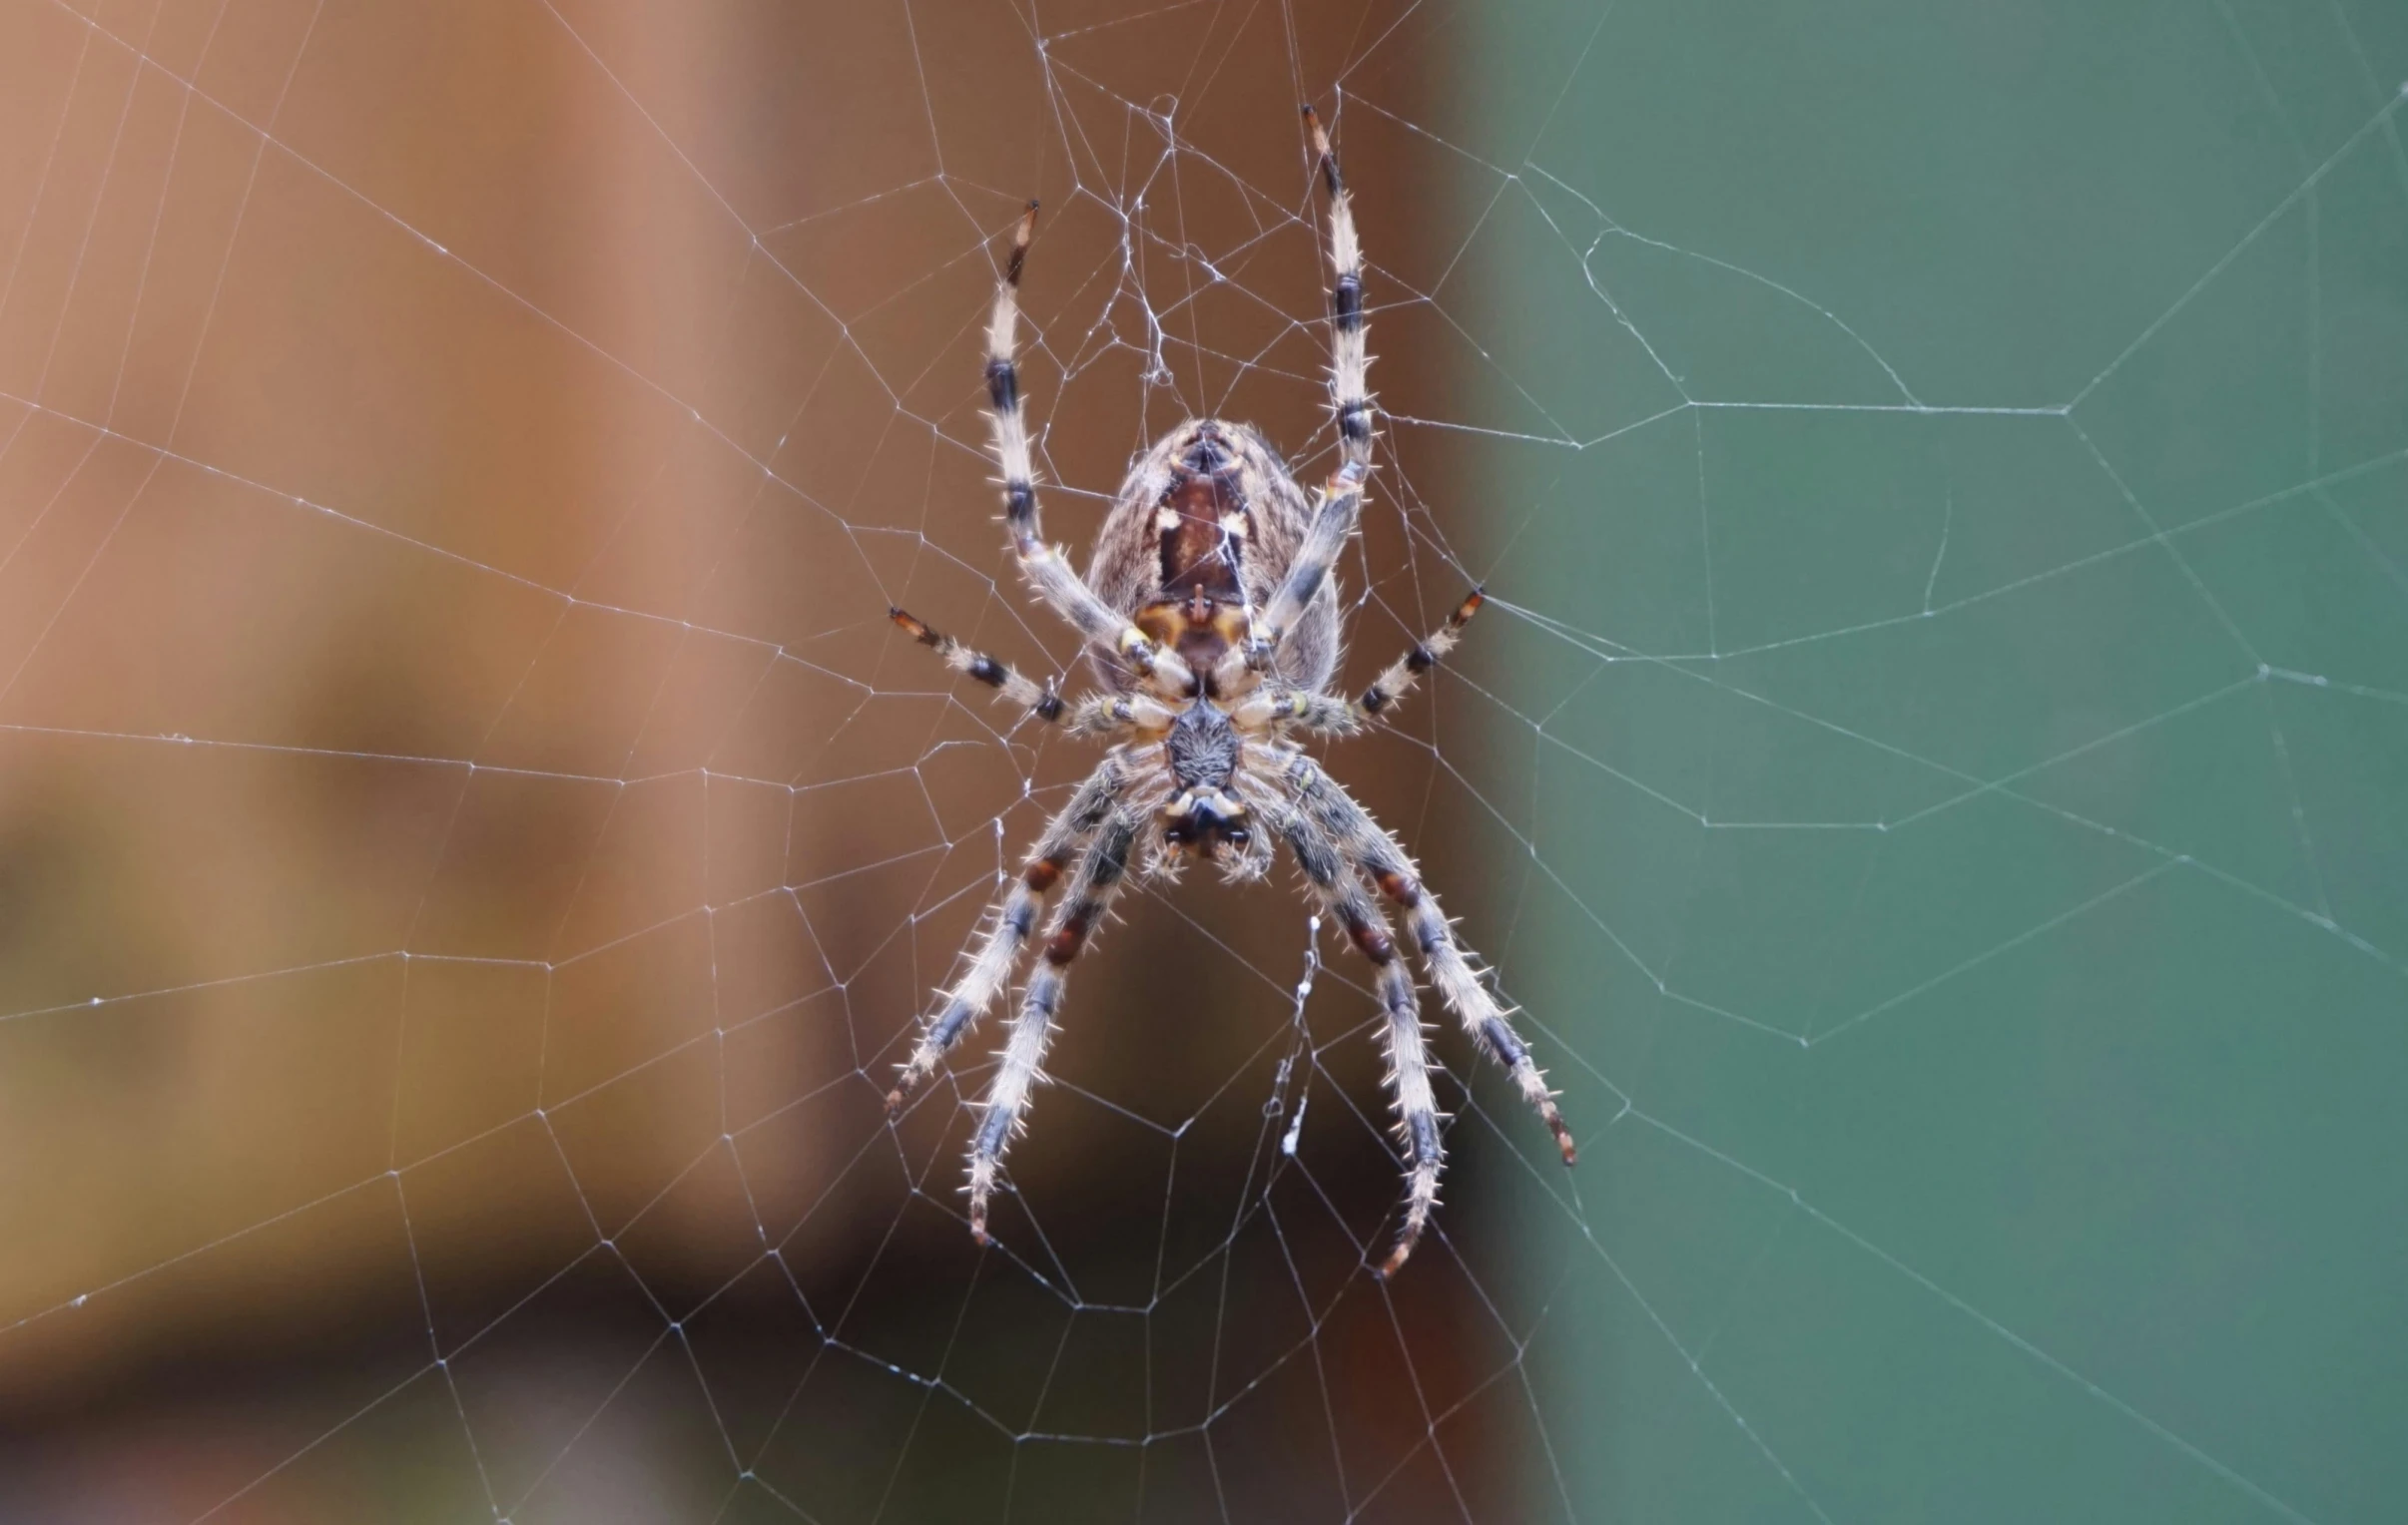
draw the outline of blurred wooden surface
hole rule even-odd
[[[444,1353],[546,1327],[542,1299],[662,1335],[666,1309],[714,1296],[770,1330],[812,1292],[862,1297],[907,1327],[921,1290],[953,1307],[976,1262],[944,1214],[962,1112],[929,1105],[903,1135],[930,1184],[916,1209],[877,1114],[877,1086],[1048,787],[1086,764],[1077,748],[1033,748],[889,633],[890,599],[1047,672],[1074,648],[1020,598],[996,531],[977,406],[977,331],[993,269],[982,243],[1030,193],[1047,207],[1027,285],[1052,534],[1082,542],[1131,452],[1190,410],[1253,418],[1304,454],[1326,449],[1319,261],[1294,111],[1299,82],[1334,106],[1375,263],[1428,289],[1453,252],[1417,182],[1431,26],[1384,13],[1046,10],[1042,51],[1011,6],[7,0],[0,18],[0,1406],[51,1433],[15,1496],[60,1499],[141,1454],[159,1477],[135,1512],[204,1509]],[[1292,897],[1189,884],[1177,907],[1142,900],[1077,983],[1059,1071],[1017,1166],[1071,1255],[1144,1266],[1178,1214],[1163,1139],[1127,1140],[1077,1088],[1153,1117],[1188,1117],[1251,1063],[1266,1071],[1189,1149],[1224,1234],[1300,949]],[[1413,570],[1395,507],[1376,517],[1363,644],[1384,650],[1454,588]],[[1417,308],[1375,318],[1383,394],[1440,415],[1448,376],[1414,347],[1444,326]],[[1428,822],[1428,754],[1375,743],[1351,775],[1408,830]],[[1336,1166],[1373,1234],[1394,1180],[1369,1134]],[[1393,1351],[1327,1377],[1377,1409],[1402,1396]],[[195,1441],[187,1403],[240,1391],[265,1419]],[[815,1354],[827,1326],[755,1333],[757,1351]],[[1461,1367],[1438,1331],[1413,1352],[1424,1376]],[[1334,1060],[1377,1113],[1369,1052]],[[1412,1296],[1443,1302],[1462,1289],[1433,1269]],[[502,1383],[568,1381],[540,1360]]]

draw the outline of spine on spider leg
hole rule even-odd
[[[1485,592],[1476,586],[1440,627],[1383,672],[1358,700],[1357,707],[1366,717],[1377,716],[1414,687],[1422,677],[1435,668],[1457,646],[1461,633],[1485,602]]]
[[[1364,718],[1352,704],[1333,696],[1300,689],[1264,688],[1247,697],[1231,715],[1232,722],[1242,729],[1282,727],[1295,727],[1312,734],[1340,737],[1351,736],[1361,731]]]
[[[969,1220],[972,1237],[982,1245],[988,1241],[988,1204],[1003,1155],[1019,1126],[1030,1090],[1039,1077],[1065,982],[1059,966],[1046,964],[1030,975],[1019,1016],[1006,1045],[972,1139],[968,1167]]]
[[[1387,1082],[1398,1116],[1399,1137],[1407,1160],[1406,1206],[1399,1239],[1378,1273],[1384,1278],[1394,1274],[1411,1255],[1436,1206],[1444,1153],[1417,993],[1380,911],[1346,861],[1339,844],[1310,814],[1283,800],[1272,800],[1265,814],[1287,842],[1315,896],[1375,967],[1375,988],[1387,1019],[1384,1034],[1390,1067]]]
[[[987,1207],[1003,1155],[1021,1124],[1032,1087],[1042,1079],[1042,1065],[1070,965],[1117,893],[1136,834],[1136,818],[1124,813],[1109,819],[1083,859],[1064,900],[1050,922],[1042,960],[1029,977],[1020,1008],[983,1102],[968,1159],[969,1218],[973,1238],[986,1243]]]
[[[1057,722],[1064,713],[1065,703],[1050,686],[1042,686],[1003,663],[930,628],[901,608],[890,607],[891,620],[920,644],[930,647],[949,668],[998,691],[999,697],[1029,711],[1047,723]]]
[[[910,1096],[932,1075],[938,1063],[1003,988],[1031,934],[1042,899],[1062,870],[1058,858],[1042,857],[1029,864],[1007,890],[967,970],[944,994],[944,1003],[930,1019],[910,1058],[906,1061],[885,1103],[889,1116],[898,1115]]]
[[[1298,757],[1285,775],[1305,818],[1378,886],[1384,897],[1398,907],[1439,995],[1474,1040],[1507,1070],[1519,1094],[1547,1126],[1565,1166],[1577,1163],[1577,1146],[1527,1048],[1513,1030],[1508,1009],[1499,1001],[1475,967],[1437,901],[1420,882],[1411,858],[1360,804],[1307,758]]]
[[[1376,874],[1383,893],[1400,907],[1439,994],[1467,1030],[1509,1075],[1517,1091],[1548,1128],[1565,1166],[1577,1164],[1577,1146],[1528,1050],[1511,1026],[1510,1015],[1470,961],[1444,913],[1410,872],[1389,868]]]
[[[1022,870],[993,908],[992,919],[961,977],[943,994],[943,1002],[929,1020],[885,1103],[890,1116],[897,1115],[913,1092],[931,1076],[943,1057],[1002,991],[1033,933],[1039,911],[1074,853],[1103,820],[1123,785],[1117,765],[1108,759],[1086,780],[1032,848]]]
[[[1225,655],[1212,676],[1223,691],[1232,690],[1244,673],[1267,671],[1280,645],[1322,587],[1358,523],[1368,466],[1360,462],[1346,462],[1329,477],[1287,575],[1266,606],[1247,641]]]
[[[993,432],[993,446],[1002,475],[1006,525],[1016,548],[1023,558],[1042,548],[1031,456],[1022,411],[1016,364],[1017,293],[1035,224],[1038,203],[1030,201],[1017,226],[1003,280],[998,283],[989,322],[985,371]]]
[[[1385,1038],[1389,1061],[1387,1081],[1398,1116],[1398,1136],[1406,1159],[1406,1200],[1398,1240],[1377,1273],[1384,1279],[1394,1275],[1411,1256],[1434,1211],[1445,1158],[1424,1028],[1413,982],[1380,913],[1351,874],[1338,879],[1325,897],[1357,947],[1375,965],[1375,988],[1387,1020]]]
[[[1445,1159],[1419,1007],[1409,975],[1391,948],[1389,958],[1378,966],[1376,987],[1388,1019],[1389,1081],[1399,1117],[1398,1132],[1407,1160],[1406,1196],[1403,1220],[1397,1242],[1378,1271],[1383,1280],[1394,1275],[1411,1256],[1438,1203],[1438,1187]]]
[[[1330,201],[1330,259],[1334,280],[1331,298],[1333,333],[1332,388],[1342,459],[1368,463],[1372,449],[1375,406],[1367,391],[1369,363],[1362,254],[1349,193],[1326,130],[1311,106],[1305,105],[1303,114]]]
[[[1134,672],[1175,693],[1192,687],[1193,676],[1177,656],[1162,650],[1123,615],[1106,605],[1044,540],[1016,360],[1017,293],[1035,224],[1037,203],[1029,202],[1016,228],[1003,278],[998,281],[988,329],[986,375],[993,452],[1000,470],[1008,540],[1031,587],[1079,630],[1083,638],[1117,657]]]

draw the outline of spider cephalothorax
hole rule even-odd
[[[1388,708],[1448,652],[1483,600],[1478,590],[1356,699],[1327,693],[1342,635],[1333,567],[1356,529],[1370,470],[1375,409],[1367,391],[1362,262],[1348,195],[1324,131],[1308,106],[1303,116],[1330,199],[1334,405],[1340,463],[1311,497],[1254,428],[1211,419],[1182,423],[1136,462],[1101,527],[1085,578],[1044,542],[1015,361],[1018,284],[1035,222],[1033,202],[1019,222],[988,329],[987,391],[1010,542],[1034,590],[1081,633],[1104,690],[1074,705],[991,657],[964,647],[898,609],[894,621],[953,666],[1039,718],[1111,744],[1103,760],[1044,828],[922,1032],[887,1101],[893,1115],[1009,984],[1049,899],[1060,891],[972,1135],[968,1185],[970,1230],[983,1243],[996,1175],[1037,1081],[1068,971],[1143,848],[1146,869],[1167,872],[1189,855],[1217,863],[1230,878],[1259,877],[1284,841],[1315,899],[1374,966],[1407,1177],[1403,1226],[1380,1274],[1394,1273],[1413,1251],[1434,1207],[1444,1152],[1418,995],[1381,900],[1405,919],[1409,942],[1444,1001],[1549,1126],[1567,1165],[1575,1146],[1528,1051],[1400,844],[1302,751],[1299,738],[1350,736]]]

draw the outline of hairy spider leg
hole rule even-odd
[[[1082,861],[1083,851],[1124,791],[1125,777],[1116,757],[1107,756],[1044,827],[1018,875],[990,907],[984,936],[963,973],[943,995],[943,1002],[926,1021],[920,1037],[885,1102],[893,1117],[1005,988],[1032,933],[1045,900],[1065,870]]]
[[[1023,708],[1047,724],[1059,721],[1066,704],[1050,684],[1040,685],[1001,661],[934,630],[899,607],[891,607],[890,616],[894,623],[920,644],[930,647],[949,668],[998,691],[999,698]]]
[[[1368,351],[1363,275],[1364,264],[1349,192],[1327,133],[1309,103],[1301,111],[1329,196],[1329,255],[1334,282],[1331,294],[1332,338],[1331,395],[1343,464],[1368,466],[1372,457],[1375,405],[1367,389]]]
[[[1292,727],[1312,735],[1341,737],[1354,735],[1362,729],[1365,719],[1353,703],[1339,696],[1301,689],[1258,689],[1230,711],[1233,724],[1250,733]]]
[[[1565,1166],[1576,1164],[1577,1146],[1524,1042],[1512,1028],[1509,1010],[1495,997],[1453,931],[1435,896],[1423,886],[1407,851],[1338,782],[1301,755],[1289,766],[1288,783],[1303,810],[1337,843],[1339,850],[1399,908],[1433,984],[1473,1040],[1507,1072],[1524,1101],[1548,1127]]]
[[[1251,626],[1250,640],[1233,647],[1214,670],[1214,686],[1220,693],[1242,693],[1248,672],[1261,675],[1323,583],[1355,530],[1372,460],[1375,405],[1368,392],[1368,336],[1364,302],[1363,259],[1349,193],[1326,130],[1309,103],[1301,111],[1330,200],[1330,233],[1332,351],[1330,390],[1339,437],[1340,465],[1326,483],[1309,528],[1281,587]]]
[[[1044,542],[1030,445],[1024,421],[1016,363],[1017,290],[1036,219],[1037,203],[1030,202],[1018,224],[1003,278],[998,282],[987,332],[986,378],[994,455],[1001,470],[1005,521],[1013,550],[1031,586],[1088,641],[1113,654],[1167,697],[1183,697],[1193,686],[1193,677],[1177,654],[1165,650],[1090,589],[1059,550]]]
[[[1421,676],[1435,668],[1457,645],[1463,630],[1486,600],[1483,591],[1475,588],[1440,627],[1398,659],[1357,699],[1299,689],[1260,689],[1232,709],[1232,722],[1247,729],[1293,728],[1314,735],[1343,737],[1355,735],[1413,690]]]
[[[987,1207],[999,1167],[1010,1142],[1020,1128],[1032,1088],[1042,1079],[1042,1064],[1066,984],[1068,970],[1123,885],[1129,857],[1140,827],[1140,816],[1125,808],[1115,808],[1102,824],[1080,862],[1064,898],[1049,918],[1042,958],[1028,978],[1019,1009],[980,1109],[968,1156],[969,1219],[972,1235],[981,1245],[987,1242]]]
[[[1321,492],[1312,519],[1285,578],[1265,606],[1248,639],[1223,657],[1212,674],[1216,693],[1243,693],[1249,674],[1257,683],[1334,567],[1359,522],[1367,466],[1350,461],[1331,475]]]
[[[1411,691],[1421,677],[1436,667],[1456,646],[1464,629],[1485,602],[1485,593],[1476,586],[1447,618],[1443,625],[1390,665],[1353,705],[1365,719],[1378,716]]]
[[[1279,826],[1315,896],[1375,967],[1375,990],[1386,1019],[1382,1032],[1390,1066],[1386,1078],[1398,1115],[1399,1140],[1405,1156],[1406,1194],[1403,1222],[1396,1243],[1378,1272],[1384,1278],[1393,1275],[1409,1259],[1435,1208],[1444,1155],[1426,1037],[1414,983],[1398,951],[1388,921],[1326,829],[1303,810],[1290,806],[1279,816]]]

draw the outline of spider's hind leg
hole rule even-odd
[[[1042,1078],[1042,1065],[1066,982],[1067,971],[1118,894],[1139,827],[1139,817],[1123,808],[1114,810],[1098,828],[1073,877],[1065,897],[1048,920],[1042,958],[1029,977],[1017,1015],[984,1098],[968,1156],[968,1186],[970,1233],[982,1244],[987,1241],[987,1206],[1006,1150],[1020,1126],[1033,1088]]]
[[[1288,779],[1304,810],[1338,845],[1340,850],[1400,911],[1434,985],[1474,1041],[1509,1074],[1517,1091],[1548,1128],[1565,1166],[1577,1163],[1577,1146],[1524,1042],[1511,1026],[1510,1014],[1480,975],[1433,894],[1421,883],[1412,860],[1400,843],[1337,783],[1306,758],[1292,762]]]
[[[1396,946],[1389,924],[1334,840],[1304,811],[1285,805],[1278,812],[1278,825],[1313,892],[1375,966],[1375,990],[1385,1015],[1383,1034],[1390,1066],[1387,1080],[1398,1114],[1398,1132],[1406,1169],[1406,1203],[1398,1238],[1377,1273],[1384,1279],[1394,1275],[1412,1255],[1434,1211],[1445,1158],[1428,1049],[1414,983]]]
[[[943,1004],[927,1019],[920,1037],[885,1102],[890,1117],[896,1114],[1004,989],[1032,933],[1047,895],[1103,822],[1124,786],[1119,765],[1109,757],[1083,782],[1066,805],[1044,827],[1018,875],[997,900],[989,913],[992,919],[961,977],[945,992]]]

